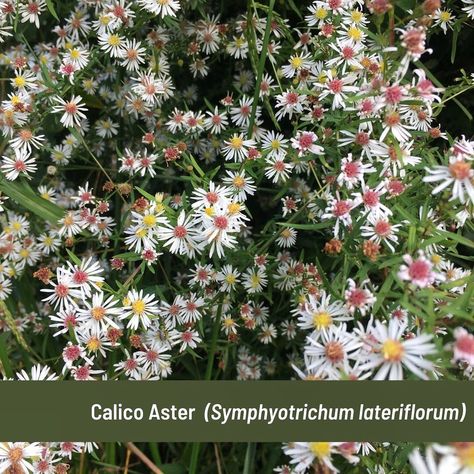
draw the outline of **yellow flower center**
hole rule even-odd
[[[274,150],[278,150],[279,149],[281,144],[280,145],[280,141],[275,139],[276,140],[272,140],[271,144],[271,148]]]
[[[352,26],[348,29],[347,33],[348,37],[355,41],[360,41],[362,37],[362,31],[358,28],[354,26]]]
[[[25,78],[21,76],[19,76],[14,79],[14,83],[16,87],[21,88],[25,86],[26,82]]]
[[[235,136],[230,139],[230,146],[235,149],[240,149],[243,145],[243,140],[242,138],[238,136]]]
[[[214,212],[214,210],[212,206],[210,207],[206,207],[204,213],[205,211],[206,215],[210,217],[213,216]]]
[[[227,283],[231,285],[235,283],[236,282],[236,278],[234,274],[228,274],[227,276],[226,274],[225,280]]]
[[[139,299],[132,303],[132,310],[134,314],[141,314],[144,312],[145,308],[145,302],[141,299]]]
[[[93,307],[91,311],[91,315],[94,320],[99,321],[103,319],[105,315],[106,311],[105,308],[101,307]]]
[[[317,8],[314,13],[314,15],[317,19],[322,20],[326,18],[328,14],[328,11],[323,8]]]
[[[448,11],[442,11],[439,16],[441,22],[446,22],[450,21],[451,17],[451,13]]]
[[[99,350],[101,346],[102,345],[100,340],[96,337],[92,337],[87,343],[87,347],[90,351],[95,352]]]
[[[329,442],[311,442],[310,444],[309,442],[309,447],[314,456],[320,459],[326,457],[330,456],[331,447]]]
[[[156,223],[156,216],[152,214],[147,214],[149,215],[144,216],[143,221],[144,224],[148,227],[153,227]]]
[[[146,229],[142,228],[141,229],[137,229],[137,232],[136,230],[135,235],[139,238],[143,238],[145,237],[147,233]]]
[[[19,251],[19,255],[20,257],[25,259],[30,255],[30,251],[27,249],[24,248]]]
[[[460,459],[462,465],[470,468],[474,467],[474,443],[469,443],[469,445],[458,449],[457,452]]]
[[[399,341],[389,339],[382,345],[382,353],[385,360],[392,362],[399,362],[404,354],[404,349],[402,343]]]
[[[252,288],[257,288],[260,284],[260,278],[257,274],[253,274],[251,277],[251,284]]]
[[[224,326],[228,328],[232,327],[234,324],[234,320],[231,318],[229,317],[224,319]]]
[[[120,45],[120,37],[117,35],[110,35],[108,39],[108,41],[109,45],[114,47]]]
[[[100,23],[105,26],[108,25],[111,19],[106,15],[101,15],[99,19]]]
[[[329,312],[325,311],[320,311],[314,313],[312,318],[314,327],[319,330],[327,328],[333,323],[332,317]]]
[[[291,58],[290,63],[293,69],[297,69],[300,68],[303,64],[303,60],[301,57],[297,56]]]
[[[354,23],[360,23],[364,16],[362,12],[357,10],[355,10],[351,12],[351,19],[352,19]]]
[[[245,183],[245,180],[240,176],[236,176],[233,180],[233,185],[238,188],[240,188],[244,187]]]
[[[231,214],[235,214],[239,212],[241,208],[239,203],[232,203],[228,205],[228,212]]]

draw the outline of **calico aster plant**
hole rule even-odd
[[[69,0],[0,0],[1,133],[0,370],[5,379],[34,380],[287,379],[328,380],[472,379],[474,363],[472,249],[474,198],[474,144],[468,130],[455,137],[439,115],[450,106],[469,123],[473,117],[461,99],[474,88],[473,74],[456,69],[454,82],[443,86],[429,66],[437,52],[431,46],[441,35],[452,39],[451,60],[455,60],[459,35],[474,24],[473,0],[453,1],[324,0],[257,3],[202,0]],[[247,456],[268,472],[365,472],[468,473],[474,470],[473,444],[430,445],[312,442],[292,442],[280,447],[247,448]],[[61,473],[78,464],[99,472],[101,464],[128,466],[130,446],[119,452],[113,444],[63,443],[1,443],[0,472]],[[240,445],[206,448],[166,444],[143,446],[157,465],[188,466],[190,472],[214,472],[229,460],[230,472],[242,472]]]

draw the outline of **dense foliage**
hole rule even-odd
[[[471,110],[474,85],[469,45],[473,39],[474,1],[344,0],[234,2],[195,0],[20,0],[0,0],[1,190],[0,281],[0,370],[4,379],[37,380],[281,379],[330,380],[472,379],[474,366],[473,283],[474,142]],[[348,443],[317,442],[277,445],[100,445],[81,443],[0,444],[0,472],[101,472],[125,466],[127,472],[146,472],[143,455],[166,472],[367,472],[474,473],[474,444],[431,445]]]

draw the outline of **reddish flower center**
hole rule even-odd
[[[456,347],[458,350],[471,355],[474,355],[474,335],[470,334],[466,334],[459,337],[456,341]]]
[[[174,228],[174,236],[178,238],[184,238],[187,234],[187,230],[184,226],[180,225],[179,225]]]
[[[334,204],[333,211],[333,212],[336,217],[340,217],[344,215],[349,213],[350,209],[350,204],[346,201],[338,201]]]
[[[211,204],[215,204],[218,200],[218,196],[217,193],[213,192],[208,192],[206,195],[206,197],[207,201]]]
[[[361,307],[366,304],[367,300],[367,296],[365,290],[364,290],[360,288],[356,288],[352,290],[348,299],[350,304],[356,307]]]
[[[374,226],[374,230],[376,234],[382,237],[387,237],[391,232],[391,226],[389,222],[384,220],[379,220],[381,221],[376,222]]]
[[[339,79],[334,79],[330,81],[329,80],[328,87],[329,89],[332,93],[337,94],[342,92],[343,85],[343,81]]]
[[[416,259],[409,267],[408,272],[411,279],[418,280],[423,280],[429,278],[431,270],[431,265],[427,261],[420,259]]]
[[[76,380],[86,380],[89,378],[90,370],[87,366],[84,366],[77,368],[75,375]]]
[[[65,359],[69,361],[73,361],[78,359],[80,356],[81,352],[79,347],[77,346],[72,345],[67,347],[66,347],[63,354]]]
[[[385,98],[388,103],[392,104],[396,104],[401,101],[402,97],[402,91],[401,87],[397,86],[391,86],[386,89],[385,94]]]
[[[224,216],[218,216],[214,218],[214,223],[215,227],[221,230],[225,230],[228,226],[228,219]]]
[[[364,204],[370,207],[372,207],[376,206],[379,202],[379,196],[377,192],[372,190],[368,190],[363,196],[363,200]]]
[[[335,363],[341,362],[344,358],[345,353],[342,344],[336,341],[331,341],[326,345],[325,349],[325,353],[328,360],[334,364]]]
[[[344,165],[344,171],[347,177],[352,178],[357,177],[360,171],[360,166],[358,162],[349,162]]]
[[[59,298],[63,298],[67,296],[69,293],[69,287],[66,285],[62,283],[59,283],[55,288],[55,293]]]
[[[84,271],[79,269],[73,275],[73,279],[74,283],[81,285],[87,282],[89,278],[88,274]]]
[[[298,101],[299,97],[297,93],[291,92],[286,95],[286,100],[287,104],[294,105],[298,103]]]
[[[470,163],[462,161],[457,161],[449,165],[449,171],[452,177],[458,180],[462,180],[467,179],[470,177],[471,173],[471,167]]]
[[[65,111],[69,114],[76,114],[78,110],[78,109],[77,105],[73,102],[67,102],[64,106]]]

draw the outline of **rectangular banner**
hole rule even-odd
[[[474,439],[474,384],[469,382],[447,381],[426,382],[410,381],[395,382],[315,381],[269,381],[247,382],[228,381],[92,382],[5,382],[0,384],[0,439],[11,441],[116,441],[219,442],[342,441],[470,441]]]

